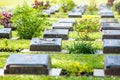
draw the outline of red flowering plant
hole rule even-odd
[[[12,28],[13,26],[12,25],[12,21],[10,20],[12,16],[12,13],[10,12],[3,11],[0,18],[0,24],[4,26],[6,28]]]
[[[42,1],[34,0],[34,4],[32,4],[33,8],[37,8],[42,7],[44,9],[46,9],[50,6],[49,1],[44,2]]]

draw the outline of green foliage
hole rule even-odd
[[[81,38],[83,40],[89,40],[88,32],[89,33],[99,31],[99,25],[100,27],[99,20],[98,18],[91,18],[87,17],[89,18],[85,18],[79,19],[81,20],[77,23],[79,24],[76,24],[75,29],[77,31],[79,38]]]
[[[44,29],[44,27],[43,27],[46,23],[46,18],[44,17],[42,17],[42,9],[41,8],[37,9],[35,9],[31,7],[29,7],[25,2],[22,7],[19,6],[15,9],[13,18],[12,19],[12,20],[14,24],[17,28],[18,34],[19,35],[21,39],[31,39],[32,37],[36,37],[40,36]]]
[[[91,45],[94,44],[90,42],[86,42],[82,41],[83,42],[79,42],[72,44],[74,45],[68,46],[68,51],[69,49],[70,53],[79,54],[95,54],[96,48]]]
[[[9,45],[8,39],[2,39],[0,42],[1,45],[0,50],[2,52],[6,51],[9,52],[16,52],[14,51],[19,52],[21,51],[21,48],[19,48],[12,46]]]
[[[93,12],[97,10],[97,7],[96,0],[90,0],[89,7],[88,5],[88,9],[92,15],[93,14],[95,13]]]
[[[116,1],[114,5],[115,10],[119,13],[117,14],[120,14],[120,0],[118,1]]]
[[[66,12],[72,10],[75,6],[75,4],[73,0],[60,0],[62,4],[61,8],[63,12]]]

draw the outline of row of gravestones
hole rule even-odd
[[[73,18],[81,18],[85,11],[87,7],[87,5],[85,4],[81,4],[79,5],[73,9],[69,12],[68,17]]]
[[[120,53],[120,24],[118,20],[114,18],[114,14],[113,12],[108,5],[103,4],[101,5],[100,6],[100,12],[101,18],[102,18],[100,22],[101,24],[102,37],[104,46],[103,51],[104,54],[111,54]],[[116,55],[117,56],[111,55],[106,55],[105,62],[105,68],[104,66],[105,75],[120,75],[120,56]]]
[[[50,55],[48,54],[14,54],[10,55],[7,61],[6,65],[4,69],[4,73],[7,74],[49,74],[51,67],[51,62]],[[44,34],[44,38],[40,39],[42,38],[32,38],[30,46],[30,51],[60,51],[62,50],[61,45],[62,47],[62,40],[68,40],[69,38],[69,31],[73,31],[74,30],[73,27],[76,23],[76,20],[72,18],[71,19],[69,18],[62,18],[64,19],[59,19],[59,21],[58,22],[53,24],[52,27],[52,29],[45,29]]]

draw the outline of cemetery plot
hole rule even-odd
[[[102,23],[101,26],[101,30],[120,30],[120,23]]]
[[[103,53],[106,53],[104,54],[109,53],[120,53],[120,39],[105,39],[103,40],[104,44],[103,49]]]
[[[12,38],[12,32],[11,28],[0,28],[0,38],[8,38],[8,39]]]
[[[49,71],[51,67],[51,62],[50,55],[46,54],[13,54],[11,55],[10,55],[7,61],[4,72],[6,74],[49,74]]]
[[[69,31],[66,29],[53,29],[49,30],[51,29],[46,29],[44,32],[44,38],[62,38],[64,40],[68,40],[69,35]]]
[[[102,30],[102,38],[105,39],[120,39],[120,30]]]
[[[54,23],[52,26],[53,29],[68,29],[69,31],[73,31],[73,24],[71,23]]]
[[[62,39],[60,38],[46,38],[42,39],[38,38],[32,38],[32,40],[30,46],[30,51],[59,51],[63,50],[61,49],[62,43]]]
[[[118,19],[110,18],[112,19],[101,19],[100,21],[101,25],[103,23],[119,23]]]
[[[105,65],[105,70],[104,68],[105,74],[106,75],[113,75],[120,76],[120,56],[106,56]]]
[[[71,18],[61,18],[61,20],[60,18],[58,22],[61,23],[71,23],[76,24],[77,22],[75,19]]]
[[[70,12],[68,15],[68,17],[73,18],[81,18],[82,17],[82,13],[80,12]]]

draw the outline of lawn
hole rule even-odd
[[[120,80],[120,77],[113,76],[99,77],[92,77],[94,69],[102,69],[104,68],[104,64],[105,56],[107,55],[101,54],[102,55],[96,54],[90,54],[76,53],[78,54],[72,53],[68,54],[62,53],[61,54],[56,52],[57,53],[41,52],[27,52],[29,53],[20,52],[17,50],[29,49],[30,47],[30,45],[31,39],[22,39],[12,40],[0,39],[0,49],[14,49],[14,51],[1,51],[0,54],[0,68],[4,68],[7,60],[10,55],[13,54],[50,54],[51,58],[52,66],[52,68],[62,68],[63,70],[64,75],[62,75],[58,77],[49,76],[41,75],[10,75],[0,76],[0,80],[38,80]],[[91,32],[88,34],[89,40],[88,40],[83,41],[88,43],[91,42],[93,47],[94,47],[98,50],[103,50],[103,47],[102,34],[100,30],[92,32]],[[82,42],[82,39],[78,36],[78,32],[74,31],[70,32],[69,33],[69,38],[72,39],[76,39],[74,40],[63,40],[62,43],[62,49],[68,49],[68,46],[73,46],[73,44],[78,42]],[[61,10],[55,14],[52,14],[50,18],[49,16],[47,19],[49,22],[50,23],[43,26],[46,28],[51,29],[52,24],[58,21],[60,17],[61,18],[68,18],[68,13],[63,13]],[[0,6],[3,6],[14,7],[19,4],[20,5],[25,1],[30,5],[32,4],[34,0],[3,0],[1,1],[0,2]],[[93,11],[95,12],[91,15],[89,11],[87,10],[86,10],[83,16],[83,18],[98,18],[100,19],[99,11]],[[74,0],[75,4],[86,3],[88,4],[90,0]],[[12,38],[19,37],[17,34],[18,32],[17,30],[13,30],[15,31],[12,31]],[[107,0],[96,0],[96,1],[98,4],[107,2]],[[115,11],[116,15],[116,18],[119,18],[119,16]],[[43,31],[41,34],[40,38],[43,38]],[[80,19],[78,17],[77,21],[78,23]],[[4,27],[0,25],[0,29]],[[49,1],[53,1],[55,0],[51,0]],[[83,70],[83,73],[79,73],[82,72]],[[74,27],[75,29],[75,26]]]

